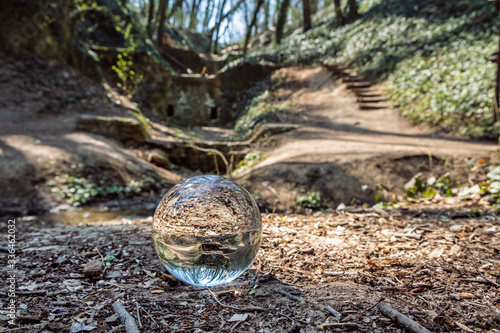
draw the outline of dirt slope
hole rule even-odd
[[[412,126],[384,102],[384,97],[376,87],[364,88],[362,92],[366,98],[357,96],[352,89],[330,70],[322,67],[281,69],[281,81],[273,92],[277,100],[290,100],[293,106],[285,121],[302,124],[299,129],[275,137],[262,149],[267,158],[256,166],[238,176],[238,180],[246,184],[261,198],[261,202],[266,208],[290,211],[296,202],[299,195],[311,191],[320,191],[325,202],[331,206],[354,203],[373,202],[373,189],[379,184],[393,191],[401,190],[405,182],[418,172],[434,173],[437,177],[451,168],[457,181],[462,181],[466,172],[464,161],[468,158],[497,158],[497,144],[460,140],[432,134],[424,128]],[[366,184],[369,188],[363,191],[361,187]],[[370,102],[362,104],[360,100]]]
[[[0,54],[0,144],[0,189],[0,212],[20,212],[36,214],[45,208],[49,208],[59,199],[44,188],[46,182],[58,176],[74,172],[75,166],[83,165],[89,172],[113,179],[128,181],[147,173],[156,174],[173,184],[179,181],[181,177],[146,162],[138,157],[131,148],[101,136],[77,131],[75,127],[79,114],[88,114],[112,116],[125,116],[129,114],[126,108],[112,101],[106,94],[105,89],[98,83],[77,73],[67,65],[53,61],[41,60],[37,58],[8,56]]]

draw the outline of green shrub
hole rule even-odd
[[[271,102],[272,98],[268,90],[265,91],[252,99],[242,116],[240,116],[236,122],[234,129],[235,133],[235,138],[242,140],[247,139],[251,136],[254,130],[262,123],[277,121],[277,113],[289,110],[291,106],[291,102],[279,103],[275,103]]]
[[[235,169],[231,174],[231,175],[235,175],[246,170],[261,161],[264,157],[261,153],[256,152],[252,152],[247,154],[246,154],[243,160],[238,163]]]
[[[314,209],[318,209],[322,207],[323,207],[323,203],[321,200],[321,196],[320,192],[309,192],[308,194],[302,195],[298,198],[297,205],[298,208]]]
[[[52,192],[57,194],[68,202],[74,206],[80,206],[100,199],[104,199],[130,197],[135,194],[138,194],[144,191],[148,191],[152,189],[160,189],[165,182],[162,180],[158,180],[151,176],[143,176],[141,180],[133,180],[124,185],[114,182],[107,181],[102,179],[96,182],[83,177],[77,177],[66,174],[62,177],[62,181],[59,185],[52,181],[47,182],[47,186],[51,189]]]

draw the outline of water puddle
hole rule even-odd
[[[117,221],[134,220],[147,218],[153,216],[154,212],[154,209],[144,208],[123,208],[112,210],[107,210],[100,207],[92,207],[88,208],[83,208],[66,211],[61,211],[54,213],[50,213],[39,216],[38,219],[47,222],[59,223],[67,225],[91,224],[95,225],[110,224],[107,222]]]

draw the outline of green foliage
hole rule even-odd
[[[434,177],[428,178],[426,182],[422,179],[422,175],[423,174],[419,173],[412,177],[412,179],[404,186],[406,197],[414,198],[423,197],[428,198],[432,198],[440,192],[446,196],[450,196],[454,193],[451,188],[449,188],[451,181],[448,173],[444,174],[438,180]]]
[[[151,176],[143,176],[141,180],[133,180],[124,185],[114,182],[107,181],[103,179],[96,182],[83,177],[77,177],[66,174],[62,178],[60,184],[51,181],[46,184],[52,192],[57,194],[68,202],[74,206],[78,206],[102,199],[130,197],[136,194],[153,189],[160,189],[164,183],[163,180],[158,180]]]
[[[500,166],[490,166],[489,171],[486,176],[486,181],[479,182],[470,186],[463,186],[459,188],[452,188],[451,181],[449,173],[444,174],[439,178],[431,177],[424,181],[421,173],[416,174],[405,186],[405,192],[408,198],[432,198],[438,195],[450,197],[461,197],[465,199],[470,198],[484,198],[485,201],[493,205],[495,209],[500,210]],[[471,158],[468,162],[471,172],[480,168],[487,168],[483,165],[475,166],[469,165],[470,163],[474,163]]]
[[[271,102],[272,97],[268,90],[255,97],[252,100],[241,117],[239,117],[234,128],[236,139],[248,139],[252,134],[253,130],[257,128],[261,124],[268,122],[276,121],[278,112],[284,112],[290,109],[291,105],[290,101],[283,103],[276,104]]]
[[[282,54],[287,64],[339,63],[351,66],[368,78],[386,79],[393,104],[399,108],[401,113],[415,122],[426,122],[461,136],[489,138],[498,136],[498,126],[492,123],[492,105],[495,64],[489,62],[490,54],[497,49],[497,17],[493,3],[482,0],[466,0],[458,2],[441,3],[434,0],[411,1],[381,0],[364,0],[359,7],[365,12],[360,19],[337,29],[333,18],[306,33],[294,33],[275,50],[270,46],[259,54]]]
[[[252,152],[247,154],[246,154],[243,160],[238,163],[236,167],[232,172],[231,174],[232,176],[244,171],[261,161],[264,157],[261,153],[257,152]]]
[[[486,199],[498,210],[500,210],[500,166],[492,166],[489,171],[487,175],[488,184],[487,185],[487,192],[490,196]]]
[[[105,258],[104,257],[103,264],[104,266],[109,268],[114,263],[118,262],[119,260],[115,256],[109,255]]]
[[[316,209],[323,207],[323,203],[321,200],[321,196],[320,192],[308,192],[308,193],[299,197],[297,203],[297,208]]]
[[[144,75],[136,73],[133,69],[133,61],[132,56],[127,53],[128,52],[124,52],[117,55],[117,60],[116,64],[112,66],[112,70],[116,73],[119,79],[119,82],[117,82],[117,86],[122,89],[126,94],[131,95],[135,92],[139,84],[143,79]]]

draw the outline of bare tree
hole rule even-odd
[[[158,24],[159,22],[157,33],[157,43],[160,47],[162,44],[164,31],[165,27],[164,28],[166,17],[166,9],[168,5],[168,0],[159,0],[159,10],[158,8],[159,13],[159,17]]]
[[[218,43],[218,41],[220,30],[221,27],[223,22],[227,19],[228,19],[234,14],[244,1],[245,0],[239,0],[225,13],[223,13],[224,8],[226,4],[226,0],[222,0],[218,9],[218,13],[216,18],[214,27],[210,30],[210,37],[211,39],[213,35],[215,32],[215,38],[213,38],[213,51],[215,54],[216,47]]]
[[[253,27],[256,26],[258,15],[259,12],[263,4],[264,0],[257,0],[252,17],[250,24],[247,28],[246,37],[245,35],[243,50],[243,54],[246,55],[248,50],[248,45],[251,35]]]
[[[175,0],[170,11],[168,16],[167,21],[170,22],[172,18],[179,8],[182,9],[183,4],[183,0]]]
[[[197,1],[198,0],[193,0],[193,1],[190,13],[189,29],[192,30],[196,30],[196,26],[198,25],[197,16],[198,11],[199,13],[199,8],[201,4],[201,0]]]
[[[279,12],[276,26],[276,44],[280,44],[283,37],[284,28],[287,16],[289,5],[290,7],[290,0],[283,0],[280,4],[278,0],[279,10],[277,10],[278,14]]]
[[[214,0],[207,0],[206,3],[205,12],[204,10],[203,28],[203,32],[205,32],[209,30],[208,28],[212,14],[214,6]]]
[[[358,5],[356,1],[357,0],[348,0],[348,3],[349,11],[347,15],[347,21],[351,22],[359,18]]]
[[[146,30],[149,36],[152,36],[153,30],[153,19],[155,11],[155,2],[154,0],[150,0],[149,3],[148,19],[147,23]]]
[[[333,0],[334,5],[335,9],[336,20],[337,22],[337,26],[341,26],[344,25],[345,21],[343,14],[342,15],[340,0]]]
[[[500,120],[499,104],[500,102],[500,37],[499,40],[499,48],[497,52],[493,53],[495,57],[492,61],[496,63],[497,65],[497,69],[495,87],[494,93],[495,92],[493,104],[493,121],[495,122],[499,122]],[[500,0],[496,0],[495,4],[497,12],[500,14]],[[499,30],[499,36],[500,34],[500,24],[498,28]]]
[[[312,26],[311,21],[311,16],[310,5],[309,0],[302,0],[303,6],[303,26],[304,32],[305,32],[311,29]],[[337,0],[339,1],[341,0]]]

